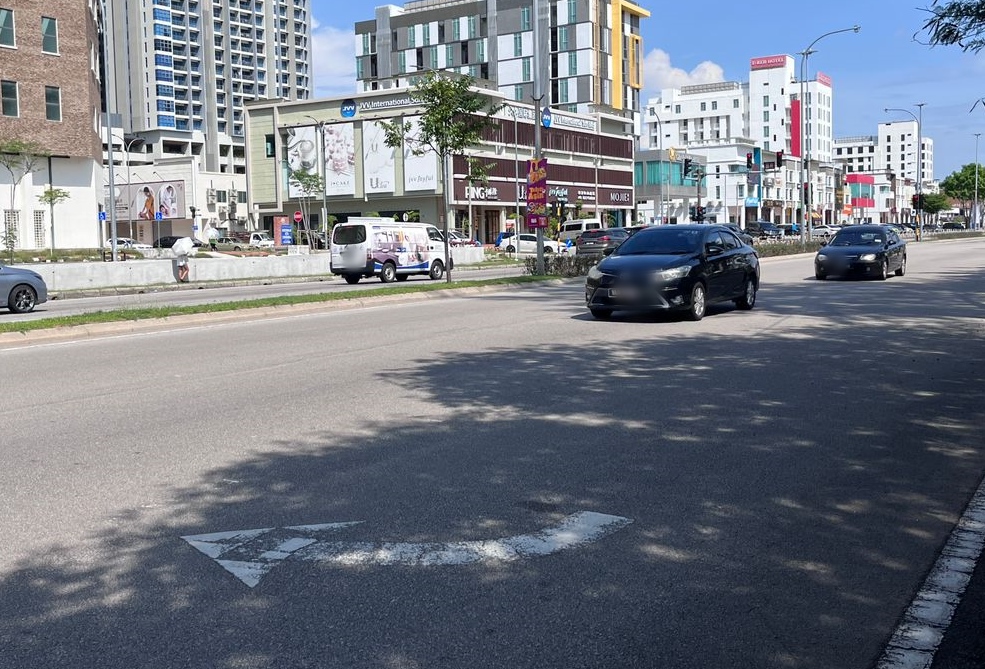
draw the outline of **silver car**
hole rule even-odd
[[[47,301],[48,293],[46,284],[41,275],[31,270],[3,265],[0,265],[0,307],[5,307],[14,313],[26,313],[32,311],[36,305]]]

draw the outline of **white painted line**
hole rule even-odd
[[[234,531],[181,537],[250,587],[255,587],[270,570],[289,558],[346,566],[451,566],[490,561],[509,562],[525,558],[543,556],[592,542],[631,523],[632,519],[594,512],[580,512],[564,518],[559,524],[534,533],[497,539],[443,543],[393,542],[353,542],[323,541],[308,535],[338,531],[359,523],[346,522]]]
[[[929,669],[945,632],[967,586],[985,544],[985,480],[983,480],[949,538],[922,587],[905,613],[875,669]]]

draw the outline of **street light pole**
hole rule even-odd
[[[107,156],[109,167],[110,215],[111,227],[111,245],[112,259],[115,263],[118,259],[118,247],[117,243],[118,229],[116,211],[116,197],[114,157],[112,138],[112,121],[110,87],[109,83],[111,79],[115,83],[115,77],[110,77],[109,46],[108,48],[109,35],[107,28],[108,18],[106,0],[101,0],[102,16],[101,24],[103,40],[102,48],[104,80],[103,82],[104,104],[106,112]]]
[[[978,143],[981,133],[975,133],[976,142],[975,143],[975,179],[974,196],[973,219],[969,229],[977,229],[979,226],[979,206],[978,197],[979,175]]]
[[[824,38],[832,35],[847,32],[859,33],[861,26],[857,24],[849,28],[841,29],[828,32],[818,37],[805,49],[798,54],[802,56],[801,65],[800,88],[801,118],[800,130],[802,139],[801,156],[801,192],[802,206],[801,241],[805,242],[808,238],[807,234],[810,223],[811,190],[810,185],[810,164],[809,133],[810,125],[807,119],[807,110],[805,92],[807,61],[810,54],[814,53],[813,46]]]
[[[922,109],[925,103],[916,103],[920,115],[915,115],[912,111],[900,108],[884,108],[884,113],[893,112],[898,112],[908,114],[917,123],[916,178],[917,208],[916,208],[918,239],[922,239],[923,235],[922,196],[922,190],[923,174],[922,165],[923,161],[922,140]]]

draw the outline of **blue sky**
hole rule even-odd
[[[970,111],[977,100],[985,96],[985,54],[966,54],[957,47],[926,47],[926,35],[919,32],[928,15],[923,9],[931,0],[830,0],[803,4],[786,0],[760,0],[752,3],[733,0],[708,0],[704,3],[640,0],[638,4],[651,12],[642,29],[646,53],[645,98],[660,88],[721,81],[746,81],[751,57],[798,53],[823,33],[860,24],[861,32],[831,35],[818,42],[808,62],[811,76],[819,70],[832,77],[834,90],[834,136],[875,135],[879,122],[911,119],[907,114],[884,113],[883,108],[907,108],[918,114],[915,104],[923,102],[923,134],[935,141],[935,177],[940,179],[976,160],[976,131],[985,134],[985,104]],[[387,3],[349,0],[311,0],[314,28],[314,73],[316,97],[355,92],[354,23],[373,18],[373,7]],[[985,141],[980,142],[978,160],[985,163]]]

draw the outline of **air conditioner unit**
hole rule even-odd
[[[216,193],[215,189],[207,189],[206,196],[207,194],[207,204],[215,204],[216,200]]]
[[[775,185],[775,179],[773,178],[767,178],[763,181],[767,187],[771,187]]]
[[[227,207],[220,205],[218,208],[218,216],[219,220],[226,220],[227,216]]]

